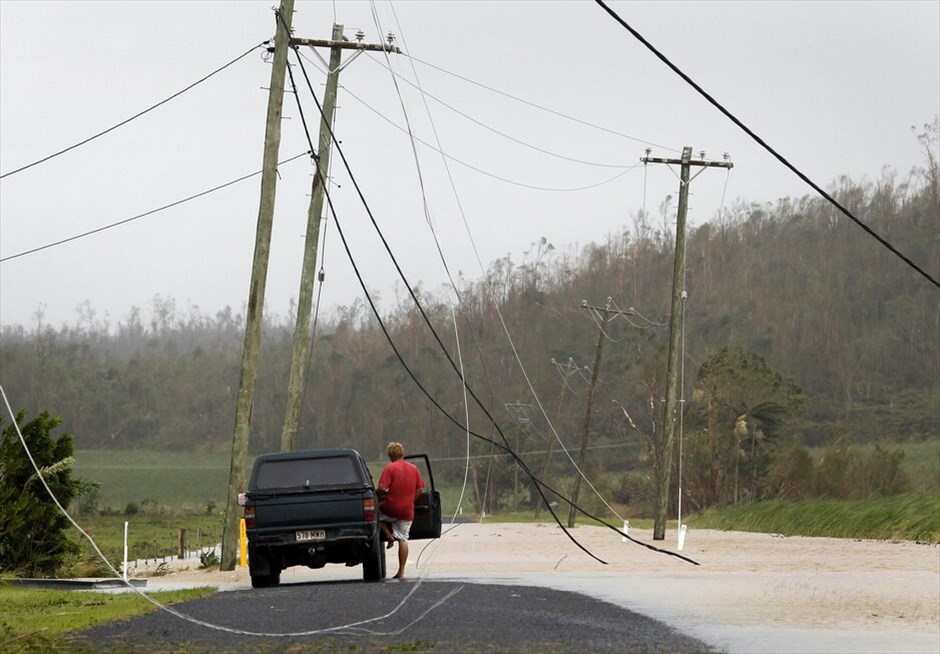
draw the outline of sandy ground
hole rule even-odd
[[[580,526],[571,531],[578,541],[607,564],[601,564],[580,550],[555,524],[467,524],[452,526],[439,541],[412,542],[408,574],[412,580],[441,579],[537,585],[584,593],[653,617],[727,652],[940,652],[940,549],[937,545],[800,537],[690,529],[682,554],[699,562],[699,566],[623,541],[618,534],[601,527]],[[173,574],[148,580],[148,590],[210,584],[224,590],[250,587],[247,569],[225,572],[200,571],[191,560],[172,563]],[[282,583],[361,577],[359,567],[328,566],[318,571],[295,567],[282,573]],[[631,530],[629,535],[675,552],[676,533],[654,544],[650,533]],[[395,561],[393,549],[387,563],[393,572]]]

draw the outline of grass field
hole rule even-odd
[[[157,607],[135,593],[90,593],[9,586],[0,579],[0,652],[38,652],[61,651],[65,649],[62,635],[68,632],[88,628],[98,624],[124,619],[154,611]],[[153,593],[149,595],[164,605],[210,595],[215,590],[208,588]]]
[[[884,540],[908,540],[935,544],[940,543],[940,497],[936,492],[924,491],[919,493],[882,498],[871,498],[859,501],[810,500],[796,502],[766,501],[702,511],[690,517],[688,522],[697,527],[793,535],[875,539]]]
[[[906,453],[901,466],[911,478],[913,492],[904,496],[859,502],[839,501],[811,501],[795,503],[763,502],[702,513],[689,520],[698,526],[798,534],[874,538],[903,538],[936,542],[940,517],[938,494],[940,487],[940,439],[882,445],[883,450],[901,449]],[[76,451],[76,475],[101,483],[98,499],[99,507],[122,513],[131,501],[149,513],[200,517],[212,502],[216,510],[223,508],[229,473],[228,456],[224,454],[197,454],[185,452],[80,451]],[[141,558],[175,552],[175,535],[180,527],[201,534],[212,530],[200,524],[164,519],[165,525],[143,521],[143,516],[131,516],[131,543],[139,535]],[[454,514],[460,490],[460,485],[448,484],[440,487],[445,523]],[[534,521],[534,515],[530,510],[510,513],[487,513],[487,521]],[[122,534],[123,518],[114,517],[113,523],[96,523],[101,532]],[[464,517],[474,515],[468,488],[462,501]],[[381,463],[369,463],[375,479],[381,469]],[[625,513],[633,525],[636,518],[626,506]],[[567,520],[567,508],[561,506],[559,518]],[[540,520],[551,521],[551,516],[543,510]],[[106,546],[115,551],[120,543]],[[875,446],[852,446],[858,450]]]
[[[199,512],[211,502],[221,505],[227,491],[229,474],[229,456],[225,454],[205,454],[185,452],[122,451],[101,450],[76,450],[74,469],[76,476],[102,484],[98,492],[98,508],[109,508],[123,511],[131,501],[138,505],[147,500],[165,507],[173,512]]]
[[[212,515],[154,516],[149,515],[117,516],[100,515],[94,516],[81,516],[76,519],[115,568],[119,570],[123,559],[124,522],[128,521],[128,561],[157,560],[178,555],[180,529],[186,529],[185,543],[196,568],[200,563],[196,550],[214,547],[221,539],[222,516],[217,513]],[[91,576],[111,576],[112,574],[99,558],[90,543],[73,528],[69,535],[82,549],[77,561],[64,572],[70,576],[80,577]],[[136,569],[130,565],[129,575],[133,576]]]

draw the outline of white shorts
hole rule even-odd
[[[400,541],[407,541],[412,521],[401,520],[385,514],[379,511],[379,521],[388,523],[391,528],[395,540]]]

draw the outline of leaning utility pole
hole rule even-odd
[[[230,468],[230,474],[222,539],[221,570],[234,570],[238,545],[240,508],[237,503],[237,495],[245,489],[247,452],[253,398],[260,347],[264,300],[277,181],[277,163],[281,131],[281,121],[286,65],[294,0],[281,0],[278,14],[267,111],[259,212],[247,308],[245,335],[239,388],[237,398]]]
[[[561,413],[566,393],[564,392],[568,389],[567,377],[577,369],[571,357],[570,356],[566,365],[558,364],[553,357],[551,363],[558,368],[566,368],[569,372],[562,377],[562,385],[555,413],[555,423],[560,425],[561,419]],[[542,463],[539,475],[544,482],[547,478],[554,447],[555,438],[549,438],[549,445]],[[535,514],[535,520],[539,519],[543,501],[542,494],[539,494],[536,499]]]
[[[575,506],[577,502],[586,454],[593,407],[594,398],[602,357],[604,343],[607,337],[606,328],[611,318],[616,315],[632,315],[632,309],[626,312],[610,309],[613,303],[611,298],[607,299],[606,307],[601,308],[588,305],[586,300],[582,301],[581,307],[590,310],[603,312],[602,322],[600,326],[595,360],[589,392],[580,448],[579,458],[574,487],[572,493],[568,519],[568,527],[573,528],[575,524]]]
[[[680,183],[675,242],[675,254],[666,381],[666,393],[663,423],[663,434],[661,440],[654,441],[654,450],[656,457],[657,486],[654,507],[654,540],[664,540],[667,520],[673,446],[675,439],[677,413],[678,377],[680,350],[680,332],[683,304],[688,295],[684,287],[685,273],[685,232],[691,167],[722,167],[730,169],[734,165],[725,157],[724,161],[704,161],[704,152],[701,160],[691,160],[692,147],[683,147],[681,159],[652,158],[648,155],[640,160],[645,164],[651,163],[680,164]]]
[[[532,407],[530,404],[522,403],[516,400],[516,402],[503,404],[516,418],[519,424],[527,428],[530,423],[530,418],[526,415],[525,410]],[[519,462],[515,460],[513,469],[514,473],[513,492],[513,512],[518,511],[519,471],[520,466]],[[519,440],[521,429],[516,429],[515,454],[519,457],[520,444]]]
[[[305,373],[308,350],[311,346],[310,321],[320,227],[323,212],[326,181],[328,177],[333,118],[336,102],[339,72],[364,50],[402,53],[399,49],[391,44],[391,36],[387,45],[361,43],[362,33],[357,34],[358,41],[354,43],[343,39],[343,25],[334,24],[331,41],[322,40],[291,38],[291,45],[295,48],[300,45],[330,48],[327,83],[322,106],[318,150],[318,165],[314,177],[308,216],[303,261],[287,394],[287,402],[281,440],[281,451],[293,451],[296,446],[298,424],[305,383]],[[358,51],[345,65],[341,65],[342,49],[354,49]]]

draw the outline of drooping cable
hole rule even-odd
[[[78,531],[88,542],[100,559],[113,574],[115,579],[123,581],[128,588],[160,610],[190,623],[218,631],[240,635],[270,637],[293,637],[308,636],[326,633],[335,634],[357,634],[364,630],[361,625],[382,621],[397,613],[414,594],[418,588],[417,584],[408,592],[394,608],[382,615],[334,627],[297,632],[282,633],[270,632],[258,632],[228,627],[212,623],[192,617],[173,607],[163,604],[123,577],[102,552],[91,536],[75,520],[62,505],[49,486],[25,439],[2,386],[0,386],[0,395],[9,414],[21,445],[37,477],[60,512]],[[380,635],[394,635],[403,631],[425,617],[432,610],[445,602],[462,589],[462,586],[455,589],[433,604],[413,621],[398,630],[383,633]]]
[[[396,72],[388,66],[383,64],[373,56],[367,53],[367,58],[387,69],[392,75],[419,90],[421,94],[431,99],[480,127],[522,146],[540,153],[563,160],[584,165],[597,167],[621,169],[634,166],[621,163],[608,163],[585,160],[555,152],[527,142],[495,128],[479,120],[439,98],[422,88],[420,84],[415,83]]]
[[[483,285],[499,319],[504,333],[529,389],[542,415],[572,466],[589,487],[607,508],[622,521],[622,516],[610,505],[584,473],[574,459],[554,427],[530,379],[526,368],[519,355],[507,326],[496,298],[486,279],[486,274],[461,201],[446,158],[441,158],[456,201],[463,223],[480,269],[483,274]],[[421,84],[417,72],[412,62],[412,70],[416,80],[418,89],[422,92],[422,97],[437,144],[437,150],[443,154],[443,148]],[[394,5],[390,6],[397,21]],[[401,25],[398,24],[399,33],[402,33]],[[443,345],[438,338],[439,345],[444,349]],[[505,443],[509,445],[508,441],[504,436]],[[384,31],[379,25],[380,33]],[[428,321],[429,327],[433,328]]]
[[[6,173],[0,174],[0,180],[50,160],[88,143],[125,125],[176,98],[234,64],[255,50],[266,45],[270,41],[265,41],[257,45],[253,46],[242,54],[177,92],[144,110],[106,129],[70,146]]]
[[[397,357],[413,381],[438,410],[459,427],[467,429],[438,402],[423,385],[405,361],[390,335],[359,271],[341,226],[341,221],[335,219],[336,226],[345,250],[366,298],[382,331]],[[460,375],[459,370],[430,321],[424,309],[400,267],[372,213],[346,159],[339,141],[330,130],[330,136],[370,219],[391,258],[398,272],[423,318],[450,363]],[[510,447],[506,438],[495,419],[469,386],[467,390],[507,444],[503,445],[471,431],[474,436],[489,441],[510,454],[533,481],[537,490],[549,504],[541,487],[549,488],[542,481],[537,479],[527,466]],[[555,513],[549,508],[556,522],[573,543],[594,559],[606,564],[583,546],[570,533]],[[322,116],[322,108],[304,68],[301,58],[297,56],[310,92]],[[582,508],[577,508],[588,517],[593,517]],[[332,205],[330,194],[326,194],[327,203]],[[331,205],[331,211],[336,219],[336,211]],[[616,530],[611,524],[607,526]]]
[[[502,444],[472,431],[473,436],[490,443],[508,453],[532,481],[537,491],[546,500],[546,505],[556,522],[569,539],[580,549],[599,562],[604,563],[574,538],[550,506],[544,494],[545,490],[556,494],[586,516],[605,526],[631,541],[648,549],[679,558],[693,564],[700,565],[695,561],[677,553],[661,549],[633,538],[616,527],[588,511],[548,485],[536,476],[508,444],[508,440],[495,419],[468,384],[467,390],[506,444]],[[443,343],[399,265],[373,215],[344,154],[340,142],[330,130],[330,136],[372,224],[430,331],[451,365],[459,375],[459,369]],[[345,250],[369,305],[388,343],[411,379],[439,411],[460,429],[467,429],[430,394],[407,364],[390,335],[355,262],[341,226],[341,222],[337,219],[336,226]],[[296,46],[291,46],[295,52],[309,90],[322,116],[323,110],[317,97]],[[326,197],[328,204],[333,204],[328,193]],[[331,207],[331,212],[336,216],[335,209]]]
[[[626,139],[672,152],[680,152],[677,149],[661,145],[602,126],[538,104],[528,100],[494,88],[420,59],[410,54],[405,54],[412,60],[471,84],[497,94],[549,113],[598,130]]]
[[[767,143],[674,64],[639,33],[601,0],[594,1],[658,58],[723,114],[776,159],[863,230],[905,263],[935,286],[940,288],[940,283],[896,248],[889,242],[864,223],[787,159]]]
[[[433,145],[415,136],[415,141],[437,152],[458,164],[483,175],[502,182],[528,189],[549,192],[574,192],[588,190],[608,184],[615,181],[641,164],[630,165],[614,175],[601,181],[585,185],[573,187],[551,187],[532,184],[511,179],[488,171],[442,151]],[[400,131],[407,133],[407,129],[394,122],[346,87],[345,88],[348,94],[369,110]]]
[[[67,243],[135,221],[212,193],[246,180],[261,174],[262,170],[259,170],[201,192],[134,216],[76,235],[4,257],[0,259],[1,263]],[[306,151],[277,163],[279,167],[311,153]]]

